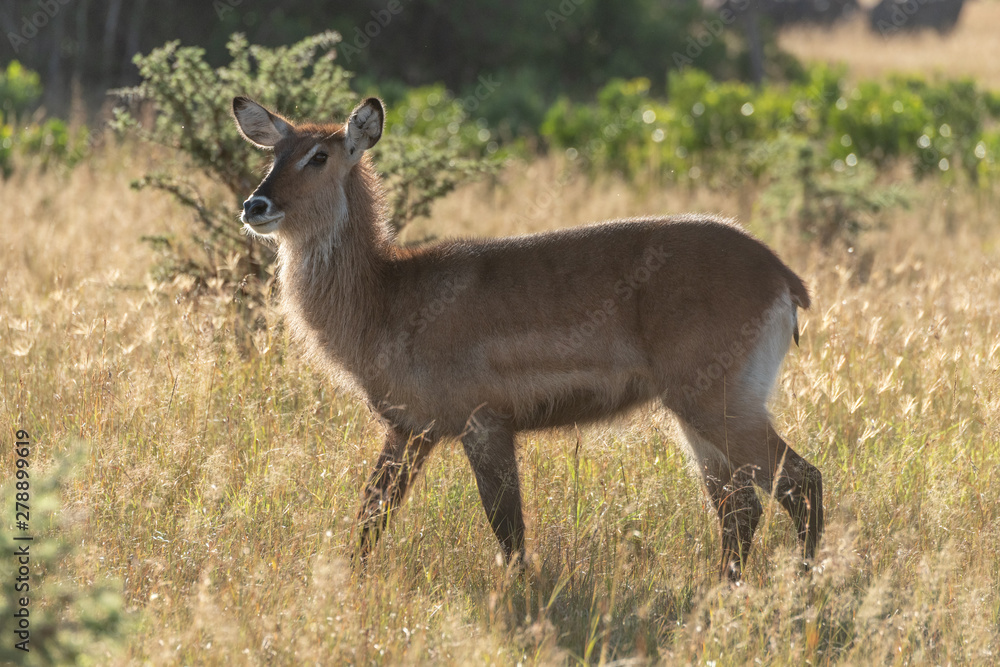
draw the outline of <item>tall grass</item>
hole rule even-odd
[[[121,591],[131,630],[122,645],[94,658],[95,663],[272,664],[320,663],[557,664],[625,659],[716,664],[973,664],[994,661],[1000,648],[1000,272],[995,194],[923,186],[911,211],[896,213],[885,229],[867,234],[858,248],[821,253],[798,240],[790,226],[755,215],[757,192],[627,187],[614,179],[594,184],[560,179],[556,165],[545,161],[504,173],[498,185],[466,187],[438,203],[432,219],[407,229],[408,237],[525,232],[616,216],[693,210],[738,213],[810,283],[815,306],[801,316],[802,346],[790,352],[773,404],[780,432],[824,472],[828,529],[811,572],[799,572],[792,526],[776,504],[768,502],[744,584],[735,589],[717,582],[718,524],[680,452],[671,419],[646,409],[614,424],[524,436],[519,446],[531,562],[523,577],[505,572],[460,447],[442,445],[397,515],[363,575],[348,566],[360,489],[382,442],[369,410],[312,370],[289,344],[275,311],[261,314],[268,325],[245,344],[230,294],[220,288],[194,298],[183,283],[153,284],[147,271],[155,256],[140,236],[181,230],[188,213],[156,194],[130,192],[127,182],[147,168],[132,148],[113,148],[67,175],[24,173],[0,184],[5,209],[0,280],[3,434],[26,428],[37,442],[35,465],[52,469],[82,439],[87,455],[63,492],[63,507],[74,518],[73,549],[60,570],[45,572],[38,605],[54,606],[59,583],[107,582]],[[869,274],[858,256],[874,257]],[[13,457],[2,458],[5,478]]]

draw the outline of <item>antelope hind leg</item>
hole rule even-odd
[[[819,470],[790,448],[769,424],[767,437],[769,449],[773,449],[775,469],[772,473],[774,495],[790,516],[795,526],[798,537],[803,546],[803,555],[805,559],[812,559],[824,528],[824,521],[822,501],[822,476]]]

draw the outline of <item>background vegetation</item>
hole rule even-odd
[[[933,47],[981,55],[997,47],[993,30],[1000,6],[978,2],[948,41],[866,42],[886,71],[827,62],[859,44],[853,27],[809,39],[807,32],[779,37],[800,55],[774,57],[771,82],[760,87],[714,76],[739,75],[742,52],[738,35],[722,38],[701,68],[649,71],[623,47],[620,60],[600,44],[632,46],[613,30],[635,29],[639,45],[664,17],[649,8],[648,27],[584,2],[555,30],[571,54],[553,62],[539,58],[522,84],[532,105],[521,133],[499,92],[516,78],[516,55],[485,48],[503,33],[501,21],[527,9],[486,5],[482,16],[447,15],[435,2],[405,4],[400,23],[387,24],[385,34],[346,62],[343,47],[354,25],[309,38],[318,23],[280,12],[226,2],[182,44],[164,44],[185,3],[163,25],[147,25],[142,2],[118,5],[117,25],[149,27],[133,79],[98,73],[98,81],[138,86],[118,93],[117,135],[84,113],[65,121],[42,112],[49,64],[5,62],[1,77],[0,431],[29,430],[37,444],[31,456],[38,550],[30,664],[566,663],[632,659],[637,663],[761,664],[990,663],[1000,650],[1000,228],[996,225],[999,85],[972,57],[945,59],[940,72],[914,76],[911,55]],[[745,583],[736,590],[716,580],[719,551],[716,519],[678,448],[670,419],[646,409],[611,425],[527,435],[520,444],[531,566],[522,578],[496,565],[496,546],[460,447],[443,445],[383,539],[366,576],[352,573],[346,561],[361,486],[381,442],[370,412],[299,358],[267,296],[273,278],[261,249],[246,244],[234,222],[239,202],[260,178],[260,157],[228,125],[232,94],[248,92],[296,118],[340,116],[362,94],[381,93],[390,102],[389,133],[379,157],[404,242],[454,235],[511,235],[632,214],[669,214],[689,210],[735,215],[767,241],[811,286],[814,307],[801,315],[801,347],[791,349],[773,405],[780,431],[825,473],[828,530],[812,571],[800,575],[793,560],[796,547],[788,518],[769,502]],[[393,64],[389,27],[452,32],[426,53]],[[63,36],[114,24],[111,15],[65,5]],[[545,14],[510,39],[548,38],[538,49],[556,49]],[[670,8],[678,37],[699,33],[690,5]],[[476,68],[432,54],[483,50]],[[500,75],[494,93],[477,93],[480,75]],[[600,73],[585,81],[573,73],[577,58]],[[40,31],[22,53],[35,53],[53,33]],[[66,58],[86,82],[93,63]],[[13,458],[2,457],[0,479],[9,479]],[[12,558],[0,562],[0,579],[9,582]],[[359,21],[380,7],[358,5]],[[0,488],[8,518],[11,486]]]
[[[8,37],[0,51],[45,74],[47,105],[58,112],[69,108],[74,89],[92,104],[100,104],[106,89],[139,83],[131,59],[135,53],[147,53],[172,39],[204,47],[209,64],[218,65],[227,59],[230,34],[243,31],[252,43],[278,48],[326,29],[344,34],[342,61],[366,83],[401,91],[411,87],[441,83],[461,97],[472,95],[484,75],[504,82],[501,89],[482,107],[491,123],[515,131],[534,126],[557,92],[568,91],[586,95],[614,76],[647,76],[662,91],[672,51],[684,48],[691,31],[710,16],[694,1],[621,0],[613,3],[572,0],[546,2],[487,0],[468,5],[432,0],[366,0],[333,4],[316,0],[293,0],[276,4],[242,0],[173,0],[155,5],[145,0],[75,0],[71,3],[57,2],[45,13],[41,0],[31,2],[0,1],[0,26]],[[731,76],[742,74],[740,39],[735,35],[700,49],[696,65],[718,75]],[[32,21],[45,24],[32,30]]]

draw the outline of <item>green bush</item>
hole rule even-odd
[[[917,140],[932,119],[921,99],[910,91],[887,88],[877,82],[866,81],[849,91],[843,91],[830,114],[828,131],[830,156],[845,160],[850,154],[871,159],[881,166],[914,152],[918,147]]]
[[[656,152],[648,120],[665,114],[665,108],[649,98],[650,81],[646,79],[623,80],[617,79],[608,83],[600,92],[597,105],[575,105],[566,98],[560,98],[550,110],[541,128],[541,134],[555,146],[569,150],[571,157],[579,156],[583,165],[592,171],[609,169],[625,173],[639,172],[644,166],[641,148],[649,152]]]
[[[26,116],[34,107],[42,93],[42,89],[39,77],[37,73],[24,68],[18,61],[11,61],[4,71],[0,71],[0,122],[11,123]]]
[[[613,172],[630,179],[650,173],[672,180],[708,180],[711,187],[734,187],[747,180],[760,181],[773,199],[800,202],[788,215],[799,220],[802,233],[826,245],[839,238],[851,244],[860,232],[876,224],[884,209],[906,203],[900,191],[877,186],[877,175],[895,164],[907,165],[919,179],[937,175],[950,180],[963,176],[982,186],[991,186],[998,173],[1000,99],[969,81],[894,77],[885,82],[864,81],[854,85],[845,82],[841,71],[816,65],[790,84],[755,87],[736,81],[717,82],[700,70],[689,69],[669,74],[667,99],[652,98],[647,79],[609,81],[592,104],[575,104],[562,97],[550,108],[540,132],[551,146],[563,150],[591,175]]]
[[[979,89],[972,79],[946,80],[937,85],[931,85],[925,80],[915,78],[899,79],[897,85],[911,90],[921,98],[925,106],[933,116],[933,122],[927,130],[932,150],[923,150],[921,154],[923,170],[941,168],[940,157],[949,158],[956,167],[962,166],[970,175],[978,174],[978,164],[983,158],[976,154],[976,147],[983,138],[986,122],[1000,118],[1000,95]]]
[[[910,166],[919,177],[950,172],[959,167],[978,183],[986,184],[982,162],[992,149],[984,134],[1000,115],[1000,99],[967,80],[928,80],[912,77],[891,79],[885,83],[866,81],[853,86],[845,82],[840,71],[816,65],[794,83],[756,88],[740,82],[716,82],[704,72],[689,69],[669,74],[667,100],[651,99],[646,79],[608,82],[593,104],[573,104],[563,97],[550,108],[540,132],[551,146],[583,153],[590,172],[613,170],[630,178],[652,167],[663,175],[673,177],[704,173],[730,183],[734,177],[763,176],[769,161],[758,156],[773,152],[762,145],[789,134],[816,141],[815,155],[830,168],[867,161],[880,168],[899,161]]]
[[[234,33],[228,44],[230,63],[214,69],[205,61],[203,49],[173,42],[135,59],[142,81],[137,87],[115,91],[132,107],[118,109],[113,123],[116,129],[177,150],[181,159],[135,183],[138,188],[150,186],[169,192],[194,210],[198,223],[192,235],[194,245],[158,238],[167,260],[160,273],[188,273],[203,285],[208,278],[222,278],[225,285],[245,284],[246,276],[265,279],[272,254],[243,235],[233,215],[259,182],[268,155],[250,150],[237,131],[229,114],[233,97],[246,94],[266,106],[296,118],[320,120],[345,119],[360,97],[349,87],[353,74],[338,64],[335,47],[342,38],[335,32],[324,32],[286,47],[270,48],[249,44],[243,35]],[[414,94],[390,119],[387,135],[373,150],[376,163],[385,180],[392,224],[398,229],[416,217],[427,214],[430,203],[462,182],[494,169],[498,163],[479,159],[480,149],[471,142],[453,103],[430,90]],[[226,188],[223,198],[194,184],[188,175],[193,169]],[[138,124],[135,109],[142,103],[151,104],[157,113],[151,127]],[[395,124],[412,110],[416,115],[415,122],[396,128]]]
[[[28,477],[11,478],[0,487],[0,496],[5,499],[4,514],[12,519],[15,515],[15,483],[27,484],[30,494],[30,524],[32,541],[15,541],[14,536],[27,534],[8,529],[0,532],[0,575],[5,583],[0,599],[0,614],[5,622],[4,640],[0,648],[0,663],[26,665],[97,664],[108,658],[108,653],[114,651],[125,633],[127,621],[120,592],[120,584],[111,581],[75,582],[65,576],[71,562],[81,556],[76,552],[80,543],[69,522],[61,518],[63,503],[60,493],[71,485],[82,456],[80,449],[62,453],[59,465],[42,473],[34,460],[39,447],[32,446],[30,465],[17,471],[26,473]],[[22,597],[28,597],[29,623],[28,653],[14,647],[21,639],[14,634],[15,627],[11,621],[22,606]],[[28,590],[16,591],[14,584],[19,564],[16,552],[27,545],[29,552],[29,573],[26,582]]]
[[[386,122],[388,134],[397,136],[418,135],[447,146],[461,154],[485,156],[496,152],[498,147],[494,140],[491,145],[492,133],[481,124],[475,124],[472,117],[442,84],[408,90],[402,98],[387,109]]]
[[[848,247],[856,247],[861,232],[880,226],[882,213],[892,208],[909,206],[909,192],[897,183],[885,186],[878,183],[876,168],[868,161],[850,167],[845,164],[830,169],[826,158],[816,154],[816,143],[800,135],[784,135],[768,145],[771,151],[768,173],[768,184],[761,195],[758,212],[763,219],[794,221],[803,237],[827,248],[839,241]]]
[[[667,71],[685,63],[720,76],[739,76],[742,72],[738,62],[744,49],[740,31],[733,23],[723,24],[716,13],[695,2],[664,2],[657,0],[514,2],[507,0],[482,0],[472,3],[407,0],[368,47],[355,48],[366,41],[360,29],[372,20],[371,7],[339,3],[328,25],[344,31],[343,59],[376,81],[404,81],[415,86],[441,82],[460,99],[476,101],[473,119],[481,118],[505,140],[536,132],[549,106],[561,94],[577,100],[590,95],[611,79],[640,76],[650,79],[654,92],[664,90]]]
[[[40,121],[29,118],[43,92],[38,74],[24,68],[16,61],[11,61],[5,71],[0,71],[0,175],[7,177],[13,168],[12,160],[15,154],[19,154],[45,167],[53,163],[73,166],[86,152],[88,135],[85,127],[74,135],[63,120],[52,118]]]
[[[1000,130],[996,128],[983,133],[982,137],[973,149],[973,155],[976,159],[976,165],[977,177],[980,183],[992,184],[997,182],[1000,177]]]

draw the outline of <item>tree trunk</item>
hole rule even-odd
[[[124,63],[119,80],[116,85],[130,85],[138,82],[138,76],[131,59],[141,50],[141,34],[145,8],[148,0],[135,0],[132,4],[133,8],[129,23],[124,56]]]
[[[763,44],[759,22],[759,10],[752,5],[741,15],[741,19],[747,44],[748,53],[750,64],[750,73],[751,79],[755,85],[760,85],[764,78],[764,65]]]
[[[57,12],[49,25],[47,39],[49,43],[48,50],[48,57],[44,85],[44,103],[46,108],[50,113],[62,108],[69,100],[65,98],[69,88],[64,76],[62,48],[66,23],[64,12]]]
[[[107,15],[105,19],[102,44],[102,64],[100,77],[102,88],[106,90],[112,86],[114,81],[117,80],[116,74],[117,64],[115,60],[115,47],[117,42],[118,28],[121,12],[122,0],[110,0]]]

